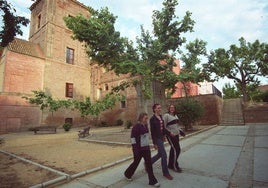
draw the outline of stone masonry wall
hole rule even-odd
[[[259,103],[261,104],[250,105],[244,108],[244,119],[245,123],[268,123],[268,103]]]
[[[198,121],[198,125],[219,125],[220,123],[221,115],[223,104],[223,99],[218,96],[213,94],[208,94],[210,95],[205,95],[193,96],[192,98],[198,101],[203,105],[204,109],[204,114],[200,120]],[[175,99],[169,99],[167,100],[167,104],[172,104],[170,103],[176,104],[179,100],[183,100],[185,98],[179,98]]]
[[[41,112],[38,106],[30,105],[19,95],[18,96],[14,95],[14,96],[3,95],[4,94],[0,95],[0,121],[0,134],[10,132],[24,131],[31,127],[33,127],[40,124]]]
[[[28,94],[32,94],[32,90],[42,89],[43,80],[44,62],[42,59],[11,52],[12,51],[7,51],[5,55],[6,55],[6,61],[0,66],[4,66],[3,82],[3,86],[0,95],[0,133],[25,130],[30,127],[35,125],[39,125],[40,116],[41,112],[38,107],[28,104],[25,99],[21,97]]]

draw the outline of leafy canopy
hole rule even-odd
[[[89,18],[79,15],[75,17],[65,17],[64,19],[68,28],[73,31],[73,38],[83,42],[87,48],[87,52],[94,62],[100,65],[115,71],[118,74],[129,74],[136,79],[133,83],[134,84],[142,80],[144,91],[148,88],[151,82],[155,80],[162,82],[166,88],[174,87],[175,83],[178,81],[177,76],[172,70],[174,63],[175,56],[179,51],[179,49],[186,41],[182,34],[193,31],[194,22],[191,18],[191,13],[187,12],[181,21],[175,14],[175,9],[178,4],[177,0],[164,0],[162,10],[160,11],[155,10],[153,13],[152,20],[153,29],[152,33],[144,30],[143,26],[141,26],[141,36],[136,38],[136,46],[132,41],[125,37],[121,37],[119,32],[115,30],[114,25],[117,17],[110,13],[107,7],[95,10],[89,6],[89,11],[91,15]],[[127,83],[125,86],[129,86]]]
[[[93,104],[88,96],[84,101],[79,100],[71,99],[64,100],[54,99],[48,94],[43,91],[32,91],[34,95],[35,96],[31,97],[23,96],[22,98],[26,99],[30,104],[34,104],[39,105],[41,110],[47,109],[52,113],[60,109],[61,108],[72,109],[76,109],[80,112],[81,116],[81,117],[85,117],[89,115],[96,116],[97,116],[102,112],[107,109],[111,108],[115,105],[116,101],[122,100],[122,96],[118,94],[110,93],[105,96],[102,100],[95,101]]]
[[[184,64],[181,69],[180,73],[178,76],[178,80],[183,84],[185,92],[186,92],[186,97],[188,97],[186,86],[189,82],[193,83],[197,83],[201,82],[205,80],[210,80],[209,75],[203,70],[201,66],[199,66],[202,60],[201,57],[206,57],[207,55],[206,46],[206,42],[202,40],[197,39],[192,42],[189,42],[186,46],[186,52],[182,53],[181,60]]]
[[[9,4],[6,0],[0,0],[0,12],[4,13],[2,15],[3,25],[1,30],[0,31],[0,45],[3,47],[7,46],[9,42],[11,42],[17,34],[22,35],[23,33],[21,29],[21,25],[26,26],[29,24],[30,20],[24,17],[14,15],[14,14],[16,11],[16,9],[11,6],[13,5]]]
[[[235,84],[239,86],[242,92],[244,101],[248,101],[248,96],[247,85],[255,85],[259,83],[258,76],[264,77],[268,75],[268,43],[260,43],[258,39],[254,43],[247,42],[242,36],[239,40],[239,46],[232,44],[228,50],[221,48],[215,50],[210,53],[208,63],[204,64],[204,69],[209,73],[215,73],[216,75],[215,80],[226,77],[230,79],[234,80]]]
[[[239,92],[235,86],[231,86],[231,84],[230,83],[226,83],[223,88],[222,90],[224,95],[223,96],[224,100],[225,99],[240,98],[241,96],[241,92]]]

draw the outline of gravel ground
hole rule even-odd
[[[121,146],[92,143],[78,140],[77,129],[66,132],[60,130],[55,134],[33,134],[33,132],[29,132],[6,134],[1,136],[4,140],[0,147],[2,151],[8,152],[40,164],[54,169],[70,175],[110,163],[132,155],[130,146]],[[32,164],[27,163],[7,155],[0,152],[0,178],[1,180],[0,187],[28,187],[58,177],[59,175],[43,169]],[[122,128],[115,127],[111,129],[103,128],[92,130],[92,135],[87,138],[95,139],[93,140],[104,138],[102,139],[113,140],[119,142],[122,140],[124,142],[129,140],[129,131],[121,130]],[[105,134],[104,132],[115,132],[115,136],[109,133]]]

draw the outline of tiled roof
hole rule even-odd
[[[22,39],[14,38],[14,40],[8,44],[8,50],[18,53],[27,55],[40,58],[44,58],[44,55],[39,45]]]

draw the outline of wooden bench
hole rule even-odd
[[[0,137],[0,144],[4,143],[4,141],[5,141],[3,137]]]
[[[37,133],[38,132],[53,133],[57,133],[56,132],[57,127],[55,126],[38,126],[40,127],[36,127],[32,128],[32,132],[33,130],[36,135]]]
[[[79,138],[83,138],[87,136],[89,136],[89,134],[90,126],[86,127],[78,132],[78,134]]]

